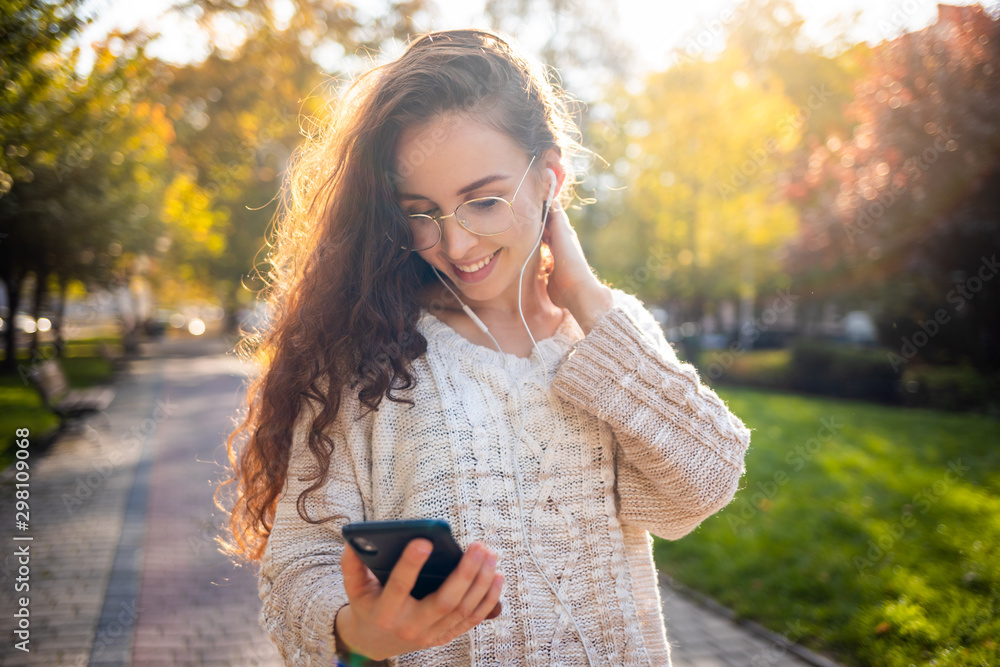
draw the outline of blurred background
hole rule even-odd
[[[656,542],[662,571],[764,626],[852,665],[1000,665],[1000,162],[1000,5],[985,3],[939,4],[927,1],[707,0],[699,3],[577,0],[400,1],[264,0],[116,1],[0,0],[0,335],[0,431],[28,424],[41,433],[56,423],[29,385],[26,372],[43,359],[59,358],[75,386],[102,382],[119,357],[135,353],[141,340],[222,336],[231,342],[268,319],[257,298],[266,285],[266,238],[286,164],[311,122],[358,72],[399,55],[409,38],[423,31],[474,25],[503,30],[549,66],[576,100],[584,144],[600,157],[578,165],[588,173],[570,214],[589,260],[604,280],[638,296],[654,311],[678,351],[754,431],[743,485],[735,502],[680,542]],[[0,466],[14,459],[4,434]]]

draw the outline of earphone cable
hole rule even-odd
[[[515,477],[521,528],[527,552],[536,569],[563,609],[569,617],[580,640],[586,657],[588,666],[593,667],[593,660],[584,635],[571,609],[551,582],[533,552],[526,525],[525,503],[523,495],[523,483],[516,449],[521,443],[526,423],[525,403],[521,389],[521,380],[510,371],[506,354],[487,327],[461,299],[438,272],[436,268],[431,266],[439,279],[458,301],[464,310],[483,332],[487,334],[496,346],[503,360],[505,372],[514,380],[518,396],[521,415],[521,424],[515,445],[512,449],[512,455]],[[538,247],[543,234],[548,214],[551,208],[551,201],[547,199],[543,209],[542,224],[538,237],[521,270],[518,293],[518,306],[522,321],[533,343],[533,348],[537,349],[543,365],[543,376],[542,387],[548,392],[548,375],[542,350],[533,336],[524,318],[521,300],[521,287],[523,283],[523,274],[529,261]]]

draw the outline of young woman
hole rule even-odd
[[[260,564],[261,622],[289,665],[330,665],[350,657],[399,665],[668,665],[670,661],[649,535],[679,539],[732,499],[742,474],[750,432],[688,364],[681,364],[654,318],[636,297],[600,283],[590,268],[560,200],[570,201],[578,146],[564,95],[548,82],[542,70],[492,31],[462,30],[428,34],[414,41],[399,59],[370,71],[353,84],[324,132],[298,156],[271,258],[273,321],[259,349],[264,369],[250,389],[248,415],[228,442],[237,494],[231,517],[231,552]],[[427,539],[412,540],[383,588],[344,541],[340,529],[348,521],[444,518],[466,554],[439,590],[419,601],[408,594],[431,546]]]

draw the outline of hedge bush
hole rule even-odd
[[[810,340],[799,340],[792,347],[788,380],[791,389],[807,393],[858,399],[892,404],[901,402],[898,385],[899,375],[891,366],[884,350],[873,348],[859,348]]]
[[[948,410],[971,410],[1000,415],[1000,378],[985,374],[970,366],[907,366],[902,373],[894,370],[885,349],[844,345],[828,341],[799,339],[786,349],[743,351],[736,346],[719,350],[703,350],[699,358],[699,369],[708,382],[864,400],[873,402]]]
[[[901,384],[903,400],[908,406],[929,407],[950,410],[975,410],[1000,415],[1000,378],[983,375],[970,365],[952,366],[925,366],[909,367],[904,371]]]

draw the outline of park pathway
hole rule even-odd
[[[0,476],[0,540],[4,545],[0,555],[0,665],[181,667],[186,666],[280,667],[280,657],[256,622],[260,606],[253,569],[235,566],[215,548],[214,539],[225,520],[212,503],[214,487],[224,473],[225,437],[232,429],[248,368],[228,353],[229,345],[224,340],[185,338],[146,343],[119,375],[115,401],[104,416],[90,421],[92,428],[63,436],[48,451],[31,453],[31,521],[28,531],[15,531],[12,469]],[[664,580],[662,592],[674,667],[785,667],[831,664],[813,656],[809,663],[794,656],[788,647],[748,630]],[[30,544],[30,653],[14,648],[19,575],[15,548]],[[15,535],[33,539],[14,542]]]

